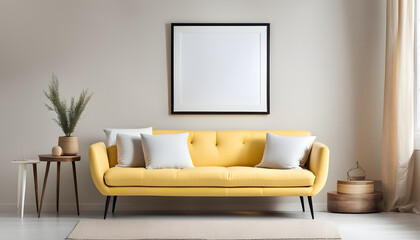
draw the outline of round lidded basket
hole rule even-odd
[[[372,180],[358,180],[354,181],[338,180],[337,183],[337,193],[344,194],[366,194],[373,193],[374,191],[374,181]]]
[[[328,192],[328,211],[332,212],[341,213],[367,213],[378,212],[382,211],[383,207],[382,202],[382,192],[375,192],[367,194],[342,194],[335,192]]]

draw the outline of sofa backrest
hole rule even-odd
[[[189,132],[188,145],[189,150],[194,166],[220,166],[224,167],[235,166],[254,166],[261,162],[265,147],[266,133],[271,133],[283,136],[311,136],[310,131],[294,130],[227,130],[215,131],[195,130],[191,131],[187,130],[153,130],[153,135],[173,134]],[[110,167],[117,165],[117,157],[116,146],[107,147]]]

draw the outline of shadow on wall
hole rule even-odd
[[[168,94],[168,115],[171,115],[171,99],[172,95],[171,90],[171,77],[172,71],[171,73],[172,68],[171,65],[172,61],[171,54],[171,23],[166,23],[165,26],[166,47],[166,49],[167,77],[168,85],[167,83],[168,89],[167,88]]]
[[[246,212],[250,211],[261,212],[284,211],[301,211],[299,197],[230,197],[162,197],[144,196],[142,197],[118,197],[117,207],[122,211],[201,211],[218,212],[235,211]],[[295,203],[291,204],[291,200],[295,200]],[[288,204],[286,198],[290,198]],[[306,208],[308,209],[308,204],[306,201]]]
[[[349,91],[352,91],[354,102],[352,107],[353,125],[354,133],[353,140],[354,162],[358,160],[366,168],[369,178],[380,179],[380,173],[381,135],[376,133],[381,132],[382,126],[383,98],[373,97],[375,92],[384,91],[385,68],[385,63],[376,59],[385,59],[385,8],[378,8],[378,1],[363,1],[363,7],[361,7],[359,1],[344,1],[342,5],[343,27],[348,31],[344,31],[347,45],[351,45],[345,49],[352,49],[348,53],[349,73],[352,79]],[[378,69],[383,69],[382,74],[383,78],[377,78]],[[349,167],[355,163],[347,163]],[[351,46],[363,46],[357,48]],[[377,45],[383,45],[382,48]]]

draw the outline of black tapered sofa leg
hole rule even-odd
[[[117,196],[113,196],[113,202],[112,209],[112,213],[116,212],[115,211],[115,209],[117,198]]]
[[[308,200],[311,214],[312,218],[313,220],[314,218],[314,214],[312,201],[312,197],[310,196],[308,196]]]
[[[300,196],[300,200],[303,213],[304,211],[305,213],[304,199],[304,197],[302,196]]]
[[[104,213],[104,219],[106,219],[108,209],[110,200],[110,198],[112,197],[108,196],[106,197],[106,201]]]

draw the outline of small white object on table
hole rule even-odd
[[[33,168],[34,181],[35,187],[36,205],[36,209],[38,213],[38,191],[37,172],[37,168],[36,164],[40,163],[40,161],[38,160],[14,160],[10,163],[19,164],[18,180],[17,205],[17,209],[19,212],[19,206],[21,211],[20,214],[23,219],[24,211],[25,194],[26,188],[26,180],[27,166],[28,164],[32,164]]]

